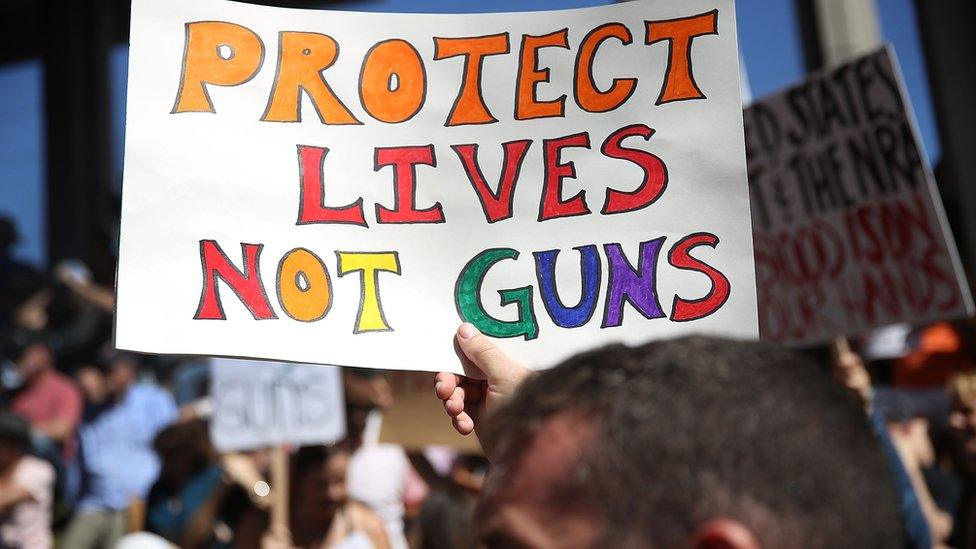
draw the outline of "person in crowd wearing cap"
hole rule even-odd
[[[138,382],[140,359],[135,354],[119,353],[106,360],[107,368],[101,380],[102,387],[86,387],[93,397],[103,397],[103,402],[90,402],[86,408],[79,434],[82,477],[81,492],[75,513],[63,536],[63,546],[81,549],[102,547],[111,549],[126,530],[126,511],[131,506],[140,507],[160,471],[159,459],[153,448],[153,441],[158,432],[177,418],[177,408],[171,395],[163,389],[152,384]],[[88,379],[85,384],[98,385],[100,380]]]
[[[27,420],[9,411],[1,411],[0,416],[0,547],[46,549],[52,547],[51,517],[55,475],[53,467],[47,462],[27,454],[30,443],[30,432]]]
[[[455,338],[463,366],[484,381],[440,373],[434,389],[460,433],[477,430],[493,464],[476,510],[475,529],[482,544],[489,548],[520,547],[696,547],[700,548],[817,547],[904,547],[905,537],[897,496],[883,455],[858,402],[815,363],[774,345],[699,337],[649,343],[638,347],[614,345],[576,355],[550,370],[534,375],[512,361],[473,326],[465,323]]]
[[[956,468],[965,480],[965,492],[955,518],[955,529],[950,540],[951,546],[963,549],[976,549],[976,372],[956,375],[949,383],[951,406],[949,418],[953,456]]]

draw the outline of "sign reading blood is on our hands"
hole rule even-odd
[[[116,340],[118,347],[150,352],[221,355],[416,370],[458,369],[450,340],[460,321],[472,322],[518,360],[538,368],[605,341],[631,342],[698,331],[755,338],[757,325],[751,230],[740,105],[734,11],[728,0],[646,1],[568,11],[472,15],[405,15],[281,9],[212,0],[178,0],[165,4],[139,0],[133,2]]]
[[[888,48],[881,48],[754,103],[744,112],[753,210],[761,334],[762,338],[800,346],[830,342],[838,335],[862,335],[877,327],[898,323],[917,324],[972,315],[972,300],[937,189],[915,129],[914,120],[896,60]]]

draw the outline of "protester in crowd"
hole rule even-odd
[[[131,354],[119,353],[107,359],[107,370],[102,379],[103,386],[90,391],[93,395],[104,394],[104,402],[92,402],[87,406],[79,433],[82,486],[76,513],[65,531],[63,542],[65,547],[82,549],[113,546],[127,529],[126,512],[130,507],[139,508],[145,500],[148,490],[158,477],[159,461],[151,443],[157,433],[176,418],[177,410],[172,398],[165,390],[151,384],[138,382],[139,357]]]
[[[953,455],[957,471],[964,479],[965,489],[963,497],[955,516],[955,528],[950,539],[951,546],[963,549],[976,549],[976,372],[959,375],[952,379],[949,385],[950,390],[951,406],[949,421]]]
[[[365,504],[375,511],[383,520],[392,549],[407,549],[404,523],[407,489],[413,473],[408,457],[400,445],[379,443],[376,418],[377,401],[388,404],[392,401],[387,383],[375,381],[381,376],[364,376],[359,372],[351,377],[364,381],[365,387],[373,389],[349,392],[346,396],[346,417],[347,433],[344,445],[350,456],[348,467],[348,489],[350,498]],[[350,387],[350,377],[347,373],[344,378],[344,387]]]
[[[343,447],[312,446],[301,448],[292,458],[289,508],[290,514],[287,530],[276,530],[269,522],[268,514],[255,509],[242,518],[234,545],[241,548],[258,547],[258,539],[262,549],[320,548],[339,549],[386,549],[390,546],[383,521],[372,509],[349,498],[346,481],[350,453]]]
[[[902,357],[891,361],[893,385],[905,387],[943,387],[954,374],[976,370],[976,329],[971,321],[940,321],[913,330],[908,336],[906,354]]]
[[[29,425],[27,420],[8,411],[0,411],[0,547],[46,549],[52,546],[51,520],[54,485],[54,470],[49,463],[27,454],[30,443]]]
[[[10,409],[28,419],[35,434],[43,439],[36,444],[54,444],[66,460],[72,459],[74,452],[74,439],[81,417],[83,400],[81,392],[71,379],[56,370],[54,353],[41,333],[23,333],[20,350],[16,355],[15,363],[22,385],[15,391],[10,403]]]
[[[11,323],[20,328],[38,331],[42,330],[51,335],[51,342],[57,354],[66,364],[73,365],[91,360],[102,350],[111,334],[111,317],[114,307],[114,291],[95,282],[86,264],[76,260],[66,260],[57,265],[43,287],[24,299],[13,313]]]
[[[472,522],[475,501],[483,485],[484,475],[487,469],[487,460],[481,456],[465,455],[444,446],[428,446],[421,455],[411,454],[411,462],[429,488],[420,508],[417,519],[411,522],[408,535],[411,549],[464,549],[477,547]]]
[[[905,541],[897,498],[883,456],[857,401],[812,362],[772,345],[707,338],[684,338],[631,348],[615,345],[584,353],[536,376],[511,361],[472,325],[464,324],[456,340],[466,372],[480,371],[485,382],[439,373],[435,391],[460,432],[478,429],[493,464],[476,513],[476,532],[486,547],[902,547]],[[486,425],[484,411],[493,411]]]
[[[924,470],[935,466],[935,451],[930,440],[928,420],[923,417],[907,417],[889,418],[887,426],[890,438],[905,468],[929,530],[931,538],[938,546],[947,541],[952,530],[952,516],[938,507],[925,480]]]
[[[184,548],[199,548],[210,547],[220,541],[229,543],[230,539],[217,540],[217,534],[227,531],[226,522],[220,514],[229,486],[224,484],[216,452],[210,443],[207,423],[201,420],[192,420],[166,427],[155,437],[154,446],[161,462],[160,476],[151,489],[147,501],[146,530]],[[218,522],[225,526],[217,528]]]
[[[38,290],[44,283],[44,277],[35,269],[26,263],[18,260],[13,256],[13,248],[17,244],[19,237],[15,224],[10,217],[3,215],[0,219],[0,329],[5,328],[10,322],[16,311],[27,298]]]
[[[477,545],[472,522],[476,497],[459,487],[433,489],[423,503],[417,523],[416,535],[412,536],[411,545],[412,549],[474,549]]]
[[[836,381],[853,395],[862,405],[887,461],[892,478],[899,495],[907,539],[907,548],[927,549],[933,546],[933,539],[943,541],[947,534],[944,522],[944,516],[940,514],[923,479],[921,464],[912,441],[901,439],[902,444],[896,444],[894,440],[896,433],[889,430],[889,426],[881,412],[875,405],[875,396],[870,375],[861,355],[854,351],[846,337],[838,336],[830,349],[831,372]]]

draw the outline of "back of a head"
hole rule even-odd
[[[676,547],[686,545],[700,525],[719,518],[731,518],[751,529],[763,547],[900,547],[904,536],[897,497],[886,462],[862,409],[823,369],[787,350],[768,344],[695,337],[651,343],[633,348],[616,345],[581,354],[527,382],[509,404],[497,411],[488,427],[486,440],[495,446],[497,455],[511,457],[547,420],[566,412],[581,412],[597,426],[596,439],[584,449],[576,473],[565,486],[594,509],[602,509],[607,547]]]

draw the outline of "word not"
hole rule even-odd
[[[186,23],[185,42],[180,83],[172,113],[201,112],[216,113],[206,86],[239,86],[252,80],[263,67],[266,47],[259,35],[247,27],[225,21],[201,21]],[[312,32],[280,31],[278,37],[277,69],[262,120],[272,122],[301,122],[301,97],[307,95],[323,125],[356,125],[364,123],[335,92],[323,74],[339,60],[340,44],[330,35]],[[426,101],[428,82],[425,62],[413,44],[403,39],[390,39],[375,43],[364,55],[358,81],[359,102],[364,112],[377,121],[393,124],[408,121],[420,111]],[[490,57],[510,54],[511,49],[509,32],[473,37],[434,37],[434,61],[462,58],[462,73],[457,96],[444,126],[498,123],[483,97],[483,63]],[[644,45],[667,43],[669,60],[656,104],[706,98],[693,77],[692,46],[695,38],[718,33],[718,9],[678,19],[644,21]],[[619,108],[632,96],[639,82],[636,77],[615,77],[607,89],[599,89],[594,79],[594,62],[601,44],[612,39],[627,47],[634,41],[630,29],[622,23],[610,22],[590,30],[578,44],[573,79],[573,98],[582,111],[601,114]],[[550,81],[550,68],[539,66],[539,51],[545,48],[570,49],[568,27],[543,35],[521,35],[513,112],[515,121],[565,116],[566,93],[549,101],[538,97],[539,85]]]
[[[214,240],[201,240],[200,253],[203,272],[203,286],[200,303],[193,318],[199,320],[227,320],[217,289],[217,279],[224,281],[247,308],[256,320],[276,319],[260,275],[259,262],[263,245],[242,243],[243,271],[234,265]],[[317,255],[303,248],[295,248],[285,254],[278,265],[275,287],[279,303],[287,316],[298,321],[311,322],[324,318],[331,308],[333,297],[331,278],[325,264]],[[399,258],[397,252],[348,252],[336,251],[339,277],[355,272],[360,272],[361,294],[354,333],[385,331],[391,331],[383,313],[379,292],[379,273],[386,272],[400,275]]]

